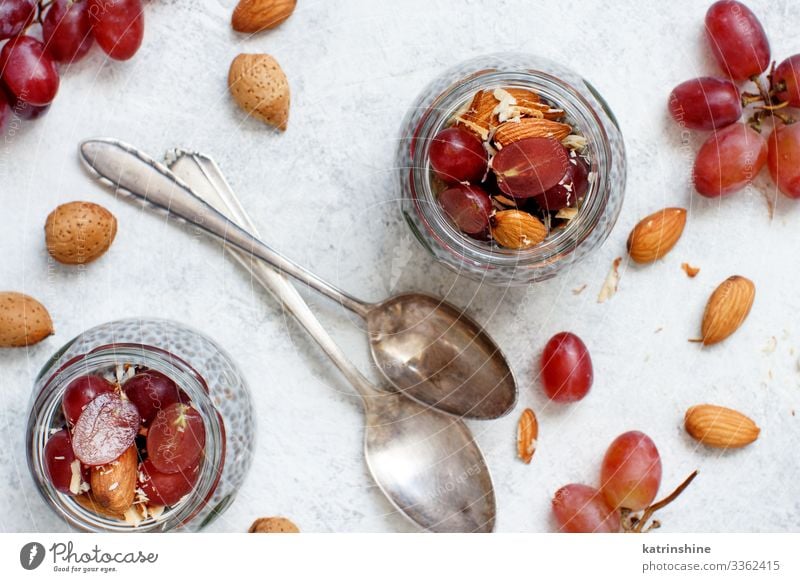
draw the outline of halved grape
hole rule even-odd
[[[44,106],[50,104],[56,96],[59,86],[59,76],[55,64],[45,51],[44,44],[30,36],[20,36],[10,40],[5,44],[0,52],[0,71],[2,71],[2,80],[7,88],[16,98],[36,106]]]
[[[569,207],[575,207],[579,199],[585,196],[588,189],[589,166],[585,159],[577,155],[570,158],[566,173],[557,185],[538,195],[534,199],[540,207],[549,211],[554,211]]]
[[[86,406],[75,424],[72,437],[73,449],[77,458],[87,465],[96,466],[111,462],[119,457],[133,444],[139,428],[140,416],[136,406],[128,400],[124,400],[115,393],[102,393]]]
[[[72,446],[69,430],[63,429],[50,436],[45,446],[44,452],[43,456],[47,475],[55,489],[63,493],[72,494],[79,493],[70,491],[70,486],[73,479],[73,463],[76,459]]]
[[[487,154],[480,140],[470,132],[460,127],[449,127],[437,133],[430,144],[429,155],[431,166],[438,177],[448,183],[469,182],[479,182],[486,172],[488,161]]]
[[[705,20],[706,32],[712,51],[723,70],[735,80],[745,80],[766,70],[770,62],[770,45],[763,27],[758,19],[748,7],[735,0],[721,0],[716,2],[708,9]]]
[[[727,195],[742,189],[750,184],[767,162],[768,149],[766,139],[748,126],[738,123],[713,133],[701,147],[696,158],[693,174],[695,188],[702,196],[713,197]]]
[[[165,473],[158,470],[151,460],[147,460],[140,466],[140,473],[143,478],[140,482],[140,486],[150,502],[161,505],[170,506],[175,504],[186,495],[190,493],[198,480],[199,474],[199,464],[187,470],[171,473]]]
[[[781,101],[789,102],[790,106],[795,107],[800,107],[800,54],[796,54],[786,59],[777,67],[772,81],[779,90],[776,96]]]
[[[116,60],[128,60],[137,52],[141,45],[144,33],[144,10],[141,0],[88,0],[88,13],[94,36],[102,50],[112,58]]]
[[[142,417],[142,423],[146,425],[150,423],[156,415],[158,411],[178,402],[189,402],[188,398],[184,392],[178,388],[174,381],[165,375],[155,370],[147,370],[137,374],[125,382],[123,389],[128,397],[137,407]]]
[[[473,235],[485,232],[489,226],[489,219],[492,209],[492,204],[489,195],[481,188],[477,186],[459,184],[446,190],[439,195],[439,201],[444,211],[462,232]]]
[[[36,14],[36,0],[2,0],[0,3],[0,40],[8,39],[21,33],[27,26],[31,24]]]
[[[568,484],[557,491],[552,501],[552,507],[555,518],[559,525],[559,531],[569,533],[617,533],[620,529],[620,514],[618,510],[610,508],[606,503],[603,497],[597,489],[583,484]]]
[[[790,198],[800,198],[800,123],[795,123],[790,125],[782,126],[775,129],[769,139],[768,167],[773,180],[783,194]]]
[[[188,405],[180,403],[176,403],[158,412],[148,431],[147,442],[148,457],[156,469],[165,473],[173,473],[187,470],[197,464],[202,454],[205,444],[205,428],[201,414],[195,409]]]
[[[653,441],[645,434],[638,431],[629,431],[616,438],[609,447],[602,462],[601,473],[601,490],[608,505],[615,508],[625,508],[636,511],[645,509],[653,502],[660,486],[662,474],[662,467],[659,453]]]
[[[71,0],[54,0],[47,11],[42,24],[42,34],[48,52],[55,61],[67,63],[78,61],[87,54],[93,42],[93,35],[88,15],[88,3]]]
[[[557,402],[574,402],[582,399],[589,391],[593,382],[593,370],[591,358],[585,345],[579,337],[569,332],[561,332],[550,338],[543,351],[541,361],[541,369],[542,381],[545,392],[549,398]]]
[[[741,96],[738,88],[730,80],[711,77],[703,77],[683,82],[670,93],[668,104],[669,111],[674,120],[690,129],[701,130],[708,130],[725,127],[739,120],[742,114]]]
[[[86,406],[98,396],[104,393],[114,392],[115,386],[100,376],[89,375],[80,377],[72,381],[66,388],[62,398],[62,407],[65,417],[70,424],[75,424]]]
[[[516,198],[529,198],[542,193],[557,185],[565,175],[570,164],[568,151],[558,140],[551,138],[526,138],[514,142],[502,148],[492,159],[492,168],[496,176],[499,188],[505,193]]]

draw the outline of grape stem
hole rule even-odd
[[[623,510],[624,518],[629,516],[628,523],[623,524],[625,531],[632,533],[646,533],[661,526],[659,521],[654,519],[648,526],[648,521],[652,518],[655,512],[665,507],[671,503],[682,494],[684,490],[688,487],[698,474],[696,469],[671,493],[668,496],[646,508],[640,517],[636,516],[630,516],[629,510]]]

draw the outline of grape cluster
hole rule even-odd
[[[710,47],[726,77],[702,77],[681,83],[671,93],[668,106],[673,118],[687,129],[713,131],[698,151],[693,170],[693,179],[696,192],[707,197],[720,197],[739,191],[751,183],[766,165],[779,190],[789,198],[800,198],[800,126],[789,112],[791,108],[800,108],[800,54],[790,57],[778,65],[771,61],[770,43],[759,20],[747,6],[735,0],[721,0],[710,6],[705,19],[705,28]],[[772,122],[773,131],[767,139],[761,134],[765,120]],[[745,92],[739,84],[750,82],[754,90]],[[745,124],[739,121],[748,109],[752,114]]]
[[[86,56],[95,41],[108,56],[116,60],[129,60],[138,50],[142,42],[144,30],[143,0],[4,0],[0,4],[0,42],[6,41],[0,52],[0,132],[13,114],[25,119],[33,119],[45,113],[58,92],[60,80],[58,65],[74,63]]]

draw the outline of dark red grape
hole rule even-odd
[[[88,15],[88,2],[76,2],[72,0],[55,0],[45,14],[42,26],[43,38],[48,52],[55,61],[67,63],[78,61],[87,54],[93,42],[93,36]]]
[[[563,487],[557,491],[552,501],[552,507],[556,520],[559,525],[559,531],[569,533],[617,533],[620,529],[620,514],[618,510],[608,507],[603,497],[597,489],[586,485],[578,484],[571,484]]]
[[[589,166],[583,157],[577,156],[570,157],[566,173],[557,185],[538,195],[534,199],[540,207],[550,211],[576,206],[576,202],[585,195],[588,189]]]
[[[0,138],[4,131],[7,124],[13,115],[11,106],[4,90],[0,87]]]
[[[105,393],[114,392],[115,386],[100,376],[82,376],[72,381],[67,387],[62,398],[62,407],[67,421],[71,424],[76,423],[84,408],[99,395]]]
[[[137,52],[142,43],[144,32],[144,10],[141,0],[88,0],[88,7],[89,19],[93,29],[94,36],[102,50],[112,58],[116,60],[128,60]]]
[[[710,77],[702,77],[684,82],[677,86],[670,95],[668,105],[671,116],[679,123],[690,129],[699,130],[708,130],[725,127],[739,120],[742,114],[741,96],[738,88],[729,80]]]
[[[205,443],[205,429],[202,417],[196,409],[181,403],[176,403],[158,412],[148,432],[147,445],[148,457],[156,469],[165,473],[173,473],[186,470],[196,465],[202,454]]]
[[[174,505],[187,494],[191,492],[199,477],[199,464],[187,470],[171,473],[165,473],[158,470],[151,460],[147,460],[140,466],[140,472],[143,478],[140,482],[140,486],[150,502],[155,504],[169,506]]]
[[[36,14],[36,0],[2,0],[0,3],[0,40],[8,39],[21,33],[33,20]]]
[[[785,60],[776,68],[773,80],[775,87],[779,89],[776,97],[781,101],[788,101],[792,107],[800,107],[800,54],[789,57]]]
[[[40,41],[28,36],[20,36],[8,41],[0,52],[0,71],[2,71],[2,80],[7,88],[16,98],[36,106],[45,106],[52,102],[58,92],[59,84],[59,77],[55,64],[45,51],[44,46]]]
[[[776,128],[769,139],[768,167],[773,180],[783,194],[790,198],[800,198],[800,122]]]
[[[502,148],[493,158],[492,165],[500,189],[505,193],[516,198],[529,198],[542,193],[557,185],[565,175],[570,164],[568,151],[558,140],[551,138],[526,138],[514,142]]]
[[[738,191],[750,184],[767,162],[768,146],[764,137],[748,126],[738,123],[713,133],[702,146],[698,153],[693,170],[694,185],[699,194],[709,197],[718,197]]]
[[[491,199],[483,189],[477,186],[459,184],[446,190],[439,195],[439,201],[444,211],[462,232],[473,235],[485,232],[489,226],[489,219],[492,209]]]
[[[142,423],[146,425],[150,423],[156,415],[158,411],[178,402],[188,403],[189,399],[170,378],[161,373],[154,370],[147,370],[137,374],[125,382],[123,389],[128,397],[137,407],[142,418]]]
[[[662,474],[662,467],[659,453],[653,441],[644,433],[637,431],[629,431],[617,437],[608,448],[601,466],[601,490],[608,505],[614,508],[625,508],[636,511],[645,509],[653,502],[660,486]]]
[[[582,399],[589,391],[593,382],[593,368],[591,358],[585,345],[579,337],[569,332],[560,332],[552,337],[547,343],[543,351],[541,361],[541,372],[543,385],[545,392],[549,398],[557,402],[574,402]]]
[[[115,393],[106,392],[99,395],[86,406],[75,424],[72,437],[73,447],[76,457],[91,467],[108,463],[118,458],[133,444],[139,428],[140,416],[136,406],[128,400],[124,400]]]
[[[708,9],[705,20],[706,32],[712,51],[723,70],[735,80],[745,80],[766,70],[770,62],[770,45],[760,21],[746,5],[734,0],[721,0],[716,2]]]
[[[78,494],[79,490],[69,491],[73,478],[73,464],[76,460],[73,450],[69,430],[63,429],[51,435],[46,444],[43,457],[47,474],[53,486],[62,493]],[[77,470],[81,472],[79,464]]]
[[[468,131],[459,127],[450,127],[439,132],[434,138],[429,149],[429,155],[431,166],[438,177],[448,183],[469,182],[479,182],[485,174],[487,169],[487,154],[478,138]]]

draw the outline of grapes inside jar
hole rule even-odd
[[[621,134],[606,103],[589,83],[565,67],[544,59],[522,54],[500,54],[480,57],[453,68],[431,83],[409,110],[401,136],[397,163],[403,214],[414,235],[434,257],[460,273],[495,285],[525,284],[554,276],[561,268],[587,255],[604,241],[618,217],[625,185],[625,154]]]
[[[200,334],[173,322],[152,320],[122,320],[91,329],[68,344],[49,361],[38,378],[29,420],[28,458],[31,472],[46,502],[74,528],[89,531],[199,531],[229,507],[249,467],[252,455],[253,419],[249,393],[236,366],[218,346]]]

